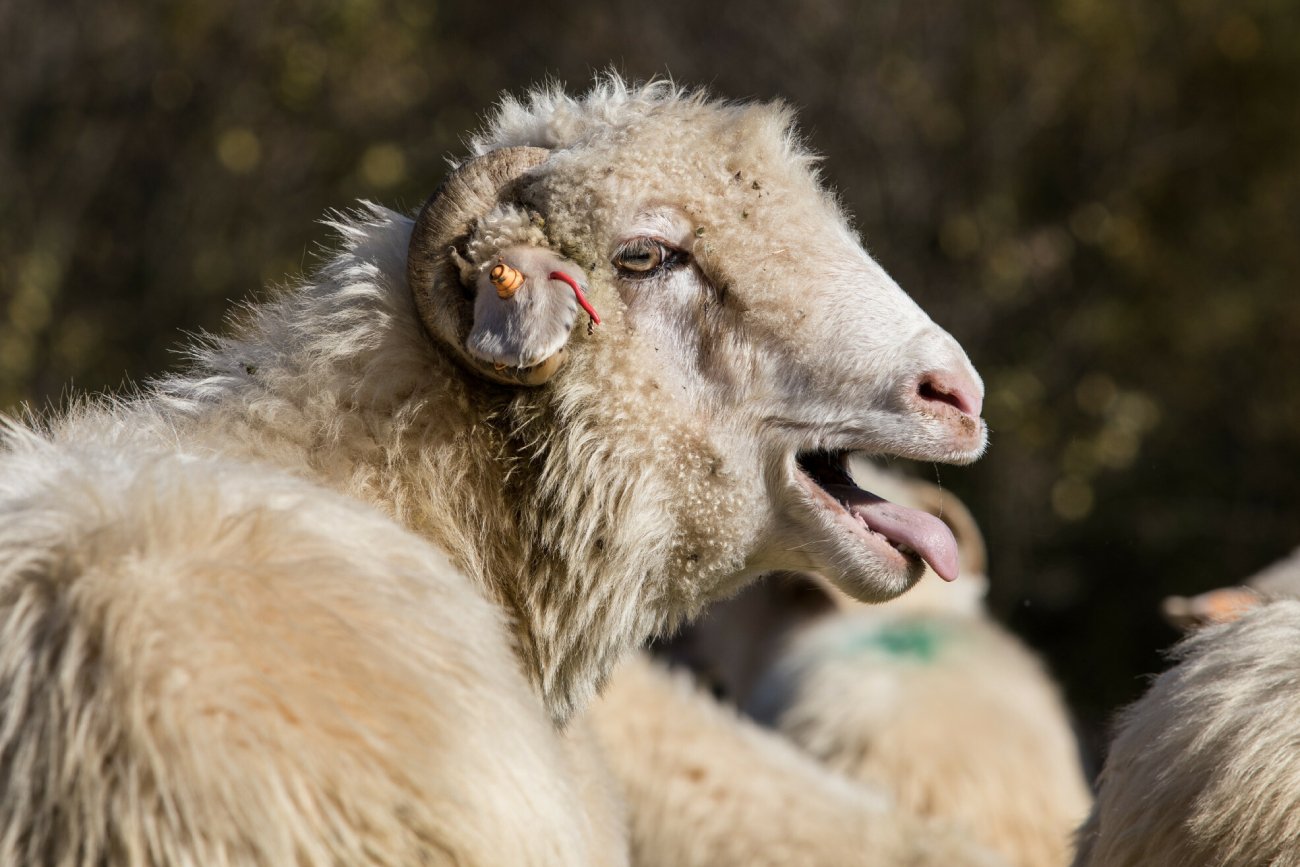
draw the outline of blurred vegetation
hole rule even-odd
[[[714,2],[611,0],[519,5],[367,0],[108,2],[13,0],[0,5],[0,406],[59,404],[73,390],[114,389],[172,367],[183,330],[216,329],[229,305],[310,267],[328,234],[315,220],[362,197],[412,209],[436,185],[447,156],[499,95],[553,76],[579,90],[610,64],[635,78],[667,73],[731,97],[783,98],[800,107],[804,128],[876,256],[966,347],[987,380],[992,450],[972,469],[919,468],[968,499],[990,536],[997,612],[1049,656],[1093,742],[1112,709],[1135,696],[1175,635],[1157,619],[1158,598],[1237,580],[1300,542],[1300,300],[1300,9],[1290,0],[1177,0],[1156,4],[1109,4],[1080,0],[989,0],[978,5],[907,0],[721,0]]]

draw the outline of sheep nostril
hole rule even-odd
[[[916,390],[916,394],[923,403],[943,403],[954,407],[963,414],[977,418],[982,408],[982,396],[980,390],[973,381],[959,374],[944,372],[931,372],[922,376]]]

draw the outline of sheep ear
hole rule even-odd
[[[563,305],[537,291],[525,296],[530,302],[509,307],[495,293],[495,287],[481,292],[483,275],[474,276],[474,285],[463,284],[456,249],[464,246],[476,222],[502,203],[514,199],[519,179],[545,162],[551,152],[537,147],[510,147],[489,152],[458,167],[426,202],[413,226],[407,258],[407,281],[420,317],[428,334],[466,368],[490,380],[512,385],[539,385],[551,377],[565,360],[562,348],[531,366],[519,367],[552,345],[565,320]],[[549,271],[538,270],[542,263],[525,257],[519,264],[534,289],[548,284]],[[525,314],[534,306],[549,315],[536,319]],[[572,328],[574,314],[569,315],[568,324]],[[502,303],[494,308],[492,298]],[[578,270],[565,263],[569,271]]]
[[[495,260],[484,267],[476,280],[473,324],[465,342],[465,349],[475,358],[492,365],[495,372],[524,384],[538,384],[548,379],[563,362],[565,346],[579,314],[579,306],[574,289],[551,274],[562,273],[581,284],[585,278],[581,270],[573,263],[544,248],[525,246],[515,246],[503,250]]]

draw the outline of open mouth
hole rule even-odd
[[[917,567],[923,560],[944,580],[952,582],[958,575],[958,558],[956,542],[952,532],[942,520],[927,512],[898,505],[857,486],[846,467],[850,451],[813,450],[796,455],[797,477],[811,494],[815,504],[825,511],[835,525],[857,535],[860,541],[883,559],[899,559]]]

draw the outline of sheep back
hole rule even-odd
[[[592,857],[595,836],[576,794],[572,764],[511,652],[502,616],[440,552],[369,507],[263,467],[145,450],[58,449],[33,436],[15,436],[0,458],[0,804],[0,864],[163,866],[167,865],[618,864],[618,856]]]

